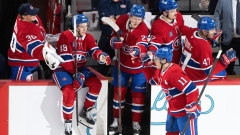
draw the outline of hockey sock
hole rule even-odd
[[[113,117],[115,118],[119,118],[119,108],[118,93],[118,89],[119,91],[118,87],[114,87],[114,92],[113,107]],[[121,113],[122,115],[124,110],[125,104],[125,98],[127,87],[121,87]]]
[[[132,121],[137,122],[141,122],[142,116],[142,114],[144,110],[144,105],[145,93],[141,92],[132,92],[134,91],[131,92],[132,96]]]
[[[61,89],[63,94],[62,108],[63,116],[65,120],[69,120],[72,119],[72,115],[74,107],[74,102],[76,94],[75,95],[75,90],[74,90],[72,85],[67,85],[65,86]]]
[[[86,80],[85,84],[88,88],[89,86],[89,91],[88,91],[86,96],[84,105],[85,109],[87,109],[93,106],[94,106],[95,103],[97,99],[102,86],[102,84],[100,80],[95,76],[92,76]]]

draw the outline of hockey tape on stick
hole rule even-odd
[[[197,105],[198,104],[201,98],[208,83],[210,78],[211,78],[211,75],[220,57],[222,52],[222,50],[219,50],[215,60],[213,64],[212,69],[211,69],[209,74],[208,75],[206,80],[201,91],[197,101]],[[180,134],[183,135],[184,135],[189,124],[190,120],[190,118],[188,118],[188,120],[186,124],[182,133]]]
[[[115,32],[117,32],[117,38],[120,39],[120,31],[118,30],[120,30],[119,26],[108,17],[102,17],[101,20],[106,23],[111,27],[112,27]],[[117,51],[115,48],[114,52],[115,50],[115,56],[117,56]]]
[[[112,21],[109,17],[102,17],[101,20],[106,23],[113,28],[115,32],[118,32],[120,29],[116,23]]]

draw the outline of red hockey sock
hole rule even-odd
[[[118,89],[119,91],[118,87],[114,87],[114,92],[113,107],[113,117],[115,118],[119,118],[119,108],[118,93]],[[123,114],[124,110],[125,98],[127,87],[121,87],[120,92],[121,90],[121,114]]]
[[[72,115],[74,107],[74,103],[75,97],[76,95],[75,90],[74,90],[72,85],[67,85],[65,86],[61,89],[63,94],[62,109],[64,119],[68,120],[71,119],[72,119]]]
[[[95,103],[97,99],[102,86],[102,84],[100,80],[95,76],[92,76],[86,80],[85,84],[88,88],[89,86],[89,90],[86,96],[85,100],[84,107],[87,109],[93,106],[94,106]]]
[[[131,92],[132,98],[132,121],[137,122],[141,122],[142,116],[142,114],[144,110],[144,105],[145,93],[141,92],[132,92],[134,91]]]

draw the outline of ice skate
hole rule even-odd
[[[95,108],[93,107],[86,109],[84,107],[79,115],[79,122],[85,126],[90,128],[92,129],[95,124],[96,118],[96,113],[97,113]]]
[[[132,129],[133,127],[133,135],[140,135],[141,130],[141,126],[140,126],[139,122],[133,122]]]
[[[65,128],[65,135],[72,135],[72,121],[70,120],[65,120],[64,126]]]
[[[118,123],[118,119],[116,118],[114,118],[114,120],[112,124],[110,125],[109,130],[109,135],[114,135],[119,132]]]

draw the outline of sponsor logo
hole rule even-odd
[[[164,92],[161,90],[156,97],[151,107],[151,111],[155,110],[156,111],[166,111],[168,110],[167,103],[165,92]],[[201,110],[200,114],[202,115],[209,114],[213,111],[215,104],[214,100],[210,95],[206,94],[205,95],[205,101],[207,97],[207,100],[209,100],[209,104],[210,104],[209,108],[204,110]],[[166,124],[164,120],[163,122],[161,121],[154,121],[156,122],[151,122],[151,125],[164,125]],[[201,101],[198,103],[201,104]]]

